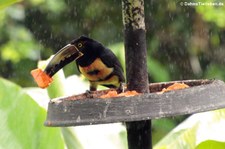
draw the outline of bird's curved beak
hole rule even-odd
[[[75,45],[69,44],[68,44],[57,52],[50,61],[46,67],[45,70],[44,70],[46,74],[47,74],[51,77],[58,71],[66,65],[73,61],[74,61],[81,57],[83,54]]]

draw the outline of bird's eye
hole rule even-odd
[[[83,46],[82,43],[78,43],[78,47],[81,48]]]

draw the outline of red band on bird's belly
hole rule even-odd
[[[93,81],[101,80],[108,76],[108,75],[112,73],[113,69],[114,68],[110,68],[105,65],[101,60],[100,58],[97,58],[93,63],[88,66],[84,67],[79,66],[79,69],[80,71],[88,80]],[[96,71],[96,70],[99,71],[98,73],[94,74],[89,73],[89,72]]]
[[[83,70],[87,72],[87,71],[91,71],[92,68],[91,65],[86,67],[81,67]]]

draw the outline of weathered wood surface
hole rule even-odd
[[[73,100],[78,96],[73,96],[62,98],[55,99],[49,102],[48,112],[47,119],[45,123],[46,126],[72,126],[85,125],[98,124],[120,122],[135,121],[153,119],[157,118],[174,116],[194,113],[218,109],[225,108],[225,85],[223,81],[217,80],[213,80],[209,81],[205,80],[198,81],[181,81],[187,84],[192,85],[192,87],[185,89],[167,92],[162,94],[153,93],[149,93],[131,97],[121,97],[104,99],[94,98]],[[166,83],[151,84],[149,88],[157,90],[172,83],[170,82]]]

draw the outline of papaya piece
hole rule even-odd
[[[49,76],[45,73],[45,72],[38,68],[36,69],[35,69],[31,71],[31,75],[32,75],[35,81],[40,88],[45,88],[49,86],[49,84],[54,80]]]
[[[140,94],[135,91],[128,91],[118,94],[117,91],[109,91],[108,93],[100,96],[100,98],[105,98],[120,97],[124,96],[127,97],[134,96]]]
[[[164,94],[162,93],[170,91],[174,90],[178,90],[186,88],[189,88],[189,86],[183,83],[175,83],[166,88],[163,88],[162,91],[158,92],[158,94]]]

